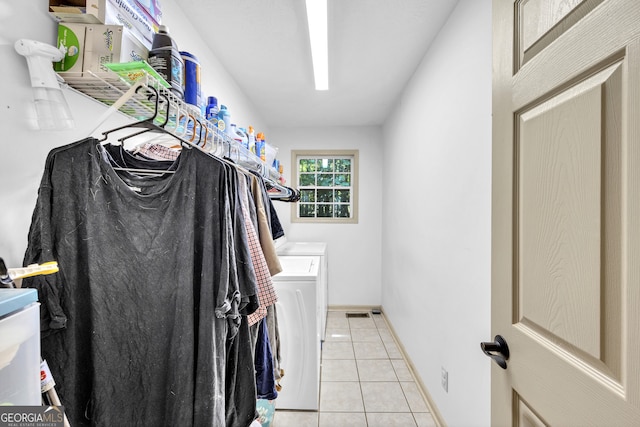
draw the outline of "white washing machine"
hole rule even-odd
[[[280,339],[281,367],[284,371],[284,375],[280,381],[282,387],[276,400],[276,409],[318,410],[319,402],[321,343],[319,328],[319,305],[317,301],[320,260],[318,256],[279,256],[283,271],[272,277],[278,300],[276,304]]]
[[[319,325],[321,338],[324,342],[326,329],[326,322],[328,307],[328,259],[327,244],[324,242],[290,242],[285,239],[277,246],[276,252],[280,256],[316,256],[320,257],[320,264],[319,275],[318,300],[320,316],[320,321]]]

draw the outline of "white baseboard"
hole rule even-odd
[[[417,373],[415,366],[407,353],[405,348],[398,338],[398,336],[384,313],[383,307],[382,310],[383,318],[391,333],[398,348],[402,354],[415,381],[420,392],[423,396],[430,412],[435,422],[438,427],[446,427],[446,424],[443,419],[442,415],[439,411],[421,378]]]

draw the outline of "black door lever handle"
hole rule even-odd
[[[509,358],[509,349],[505,339],[500,335],[496,335],[493,342],[483,342],[480,344],[482,350],[486,355],[490,357],[503,369],[507,369],[507,364],[506,362]]]

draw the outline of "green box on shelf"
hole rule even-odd
[[[119,62],[121,58],[122,34],[123,26],[95,24],[73,23],[60,23],[58,29],[57,47],[64,47],[65,54],[61,61],[54,63],[54,70],[58,72],[106,72],[103,66],[105,62]]]
[[[106,67],[117,74],[128,83],[133,84],[138,80],[148,75],[159,82],[163,86],[166,88],[170,88],[170,84],[149,65],[144,61],[133,61],[135,62],[117,63],[109,63],[105,64]]]

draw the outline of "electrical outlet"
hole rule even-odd
[[[447,370],[443,367],[441,369],[441,384],[444,390],[448,393],[448,374]]]

